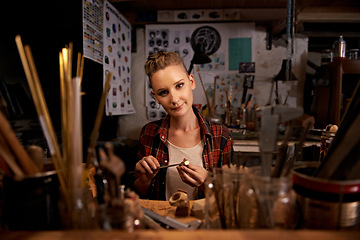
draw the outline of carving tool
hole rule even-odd
[[[177,163],[179,164],[174,164],[161,166],[156,169],[157,170],[161,169],[165,169],[171,167],[179,166],[181,164]],[[129,174],[133,174],[137,171],[131,171],[129,172],[127,173]]]

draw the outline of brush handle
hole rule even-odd
[[[31,159],[19,141],[11,127],[10,124],[2,113],[0,111],[0,132],[4,139],[12,150],[19,162],[24,172],[31,175],[40,172],[36,165],[35,164]]]

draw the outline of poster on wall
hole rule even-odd
[[[228,97],[232,97],[233,104],[240,106],[239,93],[241,98],[243,77],[239,72],[239,61],[252,62],[252,53],[255,52],[251,43],[255,30],[255,23],[226,23],[202,24],[180,24],[146,25],[145,34],[146,56],[161,51],[172,51],[178,53],[183,60],[185,66],[188,70],[195,51],[208,54],[212,62],[205,64],[194,64],[193,68],[191,72],[194,76],[197,86],[194,93],[194,104],[199,110],[206,104],[205,95],[198,74],[203,73],[208,73],[204,84],[205,89],[214,89],[214,76],[218,76],[216,87],[216,93],[220,98],[217,97],[217,113],[222,114],[224,110],[225,96],[225,92],[228,92]],[[147,78],[145,88],[146,93],[145,102],[149,120],[154,120],[164,117],[166,113],[162,107],[157,104],[151,94],[151,89]],[[243,52],[229,54],[229,48],[241,50]],[[236,69],[232,69],[235,63],[237,65]],[[205,97],[198,97],[199,94]]]
[[[106,100],[106,115],[121,115],[135,113],[131,98],[131,88],[130,90],[131,82],[131,24],[120,14],[116,8],[111,5],[108,1],[104,1],[103,19],[104,53],[103,65],[104,83],[105,84],[106,75],[110,72],[114,75],[111,81],[111,87]]]
[[[83,52],[85,57],[101,64],[102,64],[103,60],[103,5],[102,1],[98,0],[83,0]]]

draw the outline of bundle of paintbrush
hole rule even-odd
[[[71,42],[69,45],[64,48],[59,53],[60,75],[61,116],[61,122],[62,130],[61,134],[62,138],[62,149],[64,166],[63,173],[70,191],[69,193],[71,202],[75,202],[78,201],[79,196],[78,192],[80,192],[86,187],[83,175],[83,156],[82,123],[81,87],[81,82],[83,66],[83,60],[81,60],[81,54],[78,54],[77,69],[76,77],[72,78],[72,65],[73,47]],[[70,204],[70,209],[73,207]]]
[[[92,179],[88,171],[91,166],[95,166],[96,173],[93,177],[96,181],[96,187],[91,188],[101,199],[102,203],[106,203],[109,209],[120,205],[125,206],[120,189],[120,179],[125,170],[123,162],[113,154],[112,148],[107,144],[107,154],[104,160],[98,163],[96,159],[95,149],[104,109],[105,101],[113,74],[107,74],[105,84],[100,101],[88,150],[87,164],[83,164],[82,115],[81,95],[81,84],[84,60],[79,52],[78,56],[76,76],[73,78],[72,69],[73,47],[72,42],[59,52],[60,78],[61,130],[62,146],[59,145],[49,113],[31,52],[29,46],[23,46],[20,36],[16,36],[16,42],[38,116],[60,184],[64,200],[62,213],[67,227],[76,228],[90,228],[94,216],[90,214],[89,208],[90,204],[88,179]],[[5,159],[15,177],[22,178],[25,174],[33,174],[39,171],[16,138],[15,133],[10,133],[11,126],[0,113],[0,159]],[[14,164],[13,155],[15,154],[20,166]],[[8,144],[11,151],[2,151]],[[104,155],[104,151],[100,151],[100,155]],[[126,213],[122,217],[130,215]]]
[[[50,154],[55,167],[66,204],[68,209],[70,209],[74,200],[74,192],[78,189],[82,187],[82,172],[83,168],[82,143],[82,123],[81,92],[81,83],[84,61],[83,57],[79,52],[78,56],[76,77],[72,79],[72,58],[73,52],[72,42],[59,53],[60,69],[61,105],[62,146],[62,152],[60,148],[49,113],[35,65],[29,45],[23,46],[20,36],[16,36],[16,42],[20,56],[32,96],[38,115],[39,121],[46,139]]]

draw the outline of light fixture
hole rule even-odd
[[[280,70],[278,74],[275,76],[274,81],[295,81],[297,80],[296,76],[292,73],[292,63],[290,59],[285,59],[282,61],[282,65]]]

